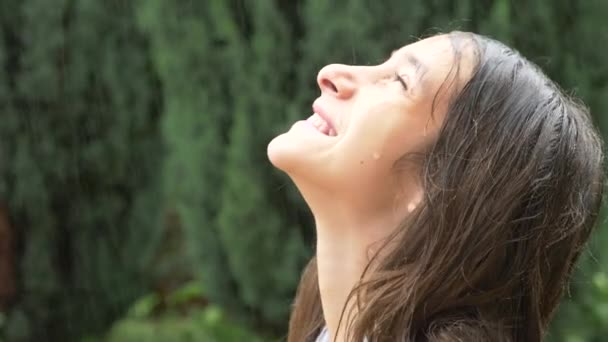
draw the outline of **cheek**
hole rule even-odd
[[[404,155],[410,153],[418,153],[423,152],[432,140],[428,134],[424,131],[424,127],[417,129],[405,129],[401,131],[391,139],[389,148],[392,155],[398,159]]]
[[[350,123],[350,128],[342,143],[341,154],[343,158],[347,158],[348,165],[360,165],[364,164],[368,167],[368,162],[373,162],[374,165],[385,164],[390,165],[407,143],[407,137],[412,135],[404,131],[404,126],[407,127],[407,122],[395,115],[387,113],[383,113],[376,116],[368,116],[364,118],[358,118]]]
[[[374,99],[375,103],[357,103],[355,108],[360,109],[352,112],[352,116],[347,128],[347,133],[343,142],[345,157],[356,158],[363,160],[375,160],[379,154],[381,159],[389,163],[398,159],[407,153],[416,152],[422,152],[432,139],[433,126],[426,108],[423,104],[416,105],[409,100],[403,99],[401,100],[393,94],[389,97],[379,95]],[[365,98],[370,101],[370,96]]]
[[[387,158],[394,162],[409,153],[420,153],[426,151],[428,147],[435,139],[437,129],[429,120],[421,115],[417,116],[420,113],[409,112],[396,119],[391,122],[390,127],[385,127],[385,131],[383,135],[382,144],[382,149]]]

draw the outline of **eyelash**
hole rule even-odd
[[[403,87],[406,91],[408,90],[408,86],[406,82],[403,77],[402,77],[397,73],[395,73],[395,81],[399,81]]]

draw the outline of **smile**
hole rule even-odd
[[[306,120],[310,123],[320,132],[325,135],[330,136],[336,136],[337,134],[336,132],[327,121],[322,118],[319,114],[316,113]]]

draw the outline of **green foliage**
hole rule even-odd
[[[190,1],[0,0],[0,195],[8,205],[18,239],[19,298],[2,317],[0,335],[11,341],[46,340],[75,341],[85,333],[95,335],[127,311],[127,316],[112,326],[110,341],[251,340],[248,330],[235,327],[240,324],[277,335],[284,334],[291,299],[303,264],[311,256],[314,237],[310,213],[287,177],[271,167],[265,156],[267,142],[296,119],[311,115],[310,105],[318,94],[315,74],[328,63],[377,64],[387,58],[391,51],[420,37],[442,31],[473,30],[512,44],[564,86],[587,101],[604,132],[608,132],[608,66],[605,62],[608,1],[447,0],[414,1],[324,0],[226,0]],[[600,341],[608,332],[608,274],[607,231],[602,223],[557,316],[550,337],[552,341]],[[211,304],[189,309],[192,298],[204,298]],[[158,315],[159,306],[172,308]],[[182,283],[201,278],[183,288]]]
[[[173,342],[206,341],[212,342],[235,341],[262,341],[262,340],[240,326],[230,322],[226,322],[221,315],[222,310],[218,307],[215,307],[190,313],[186,316],[182,316],[168,315],[164,317],[152,320],[144,320],[128,319],[117,322],[111,331],[106,341],[111,342],[138,342],[143,341],[156,342],[175,341]]]
[[[203,291],[199,282],[192,282],[169,294],[164,303],[161,314],[157,312],[161,304],[158,294],[149,294],[139,299],[134,303],[126,317],[116,322],[103,340],[109,342],[138,342],[142,341],[153,342],[161,342],[170,341],[174,342],[203,341],[216,342],[229,341],[262,341],[262,339],[250,331],[236,324],[227,317],[223,309],[215,305],[199,306],[195,305],[188,307],[189,303],[199,303],[204,302]]]
[[[221,206],[218,218],[219,236],[225,250],[230,268],[238,287],[238,295],[245,305],[260,313],[264,322],[282,325],[290,307],[286,304],[290,302],[306,252],[297,228],[289,224],[277,210],[272,200],[271,183],[267,181],[270,168],[266,155],[266,145],[276,129],[277,113],[282,113],[284,104],[283,85],[289,82],[287,77],[291,59],[289,38],[286,23],[271,1],[258,1],[250,9],[252,35],[244,45],[239,60],[235,61],[234,80],[231,90],[234,100],[233,122],[229,134],[229,144],[226,148],[227,159],[224,170],[225,179],[222,191]],[[247,78],[235,76],[247,74]],[[255,258],[250,254],[255,251]]]
[[[280,94],[290,65],[289,38],[286,24],[271,1],[261,1],[243,11],[252,28],[239,27],[223,2],[193,3],[186,4],[149,1],[142,4],[139,23],[148,33],[153,44],[154,58],[166,93],[163,132],[169,153],[164,168],[166,206],[177,210],[180,223],[186,233],[193,259],[199,267],[210,298],[249,319],[257,317],[267,324],[283,324],[304,257],[305,251],[297,228],[284,219],[274,206],[269,180],[270,166],[265,157],[265,147],[275,130],[276,114],[282,111],[283,100],[275,94]],[[255,249],[256,258],[250,257]]]
[[[137,18],[139,24],[149,37],[153,61],[163,84],[164,100],[162,134],[168,152],[162,169],[163,179],[163,198],[165,210],[175,212],[177,226],[183,231],[189,260],[199,269],[210,298],[234,311],[242,307],[236,295],[236,287],[227,259],[226,252],[222,247],[216,222],[220,204],[219,197],[222,187],[225,156],[223,147],[227,144],[226,132],[230,124],[233,106],[225,101],[226,78],[231,76],[232,63],[239,54],[239,44],[236,30],[221,2],[170,2],[155,0],[142,2]]]
[[[150,66],[144,42],[134,27],[131,8],[125,5],[117,13],[109,3],[94,1],[32,1],[12,2],[11,11],[13,18],[4,22],[3,51],[7,83],[2,83],[1,166],[2,198],[10,207],[14,229],[20,236],[19,269],[20,299],[9,312],[4,332],[9,341],[54,340],[69,340],[81,335],[82,331],[101,331],[143,288],[144,274],[149,274],[146,264],[152,256],[158,235],[156,193],[159,141],[157,125],[158,87]]]

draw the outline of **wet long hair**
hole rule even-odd
[[[510,48],[497,41],[475,34],[455,32],[448,34],[459,57],[463,40],[473,43],[474,67],[470,79],[451,95],[446,116],[435,143],[421,158],[419,179],[424,191],[422,203],[410,214],[387,240],[384,253],[374,255],[373,269],[368,267],[346,301],[355,303],[355,315],[343,312],[339,329],[346,329],[348,341],[424,341],[541,341],[567,284],[575,263],[591,233],[599,211],[604,181],[602,142],[592,123],[587,108],[573,97],[566,94],[535,65]],[[288,342],[314,341],[324,324],[319,291],[316,261],[314,257],[304,270],[293,306],[289,327]],[[450,73],[452,81],[458,78],[460,59]],[[456,83],[446,79],[444,90]]]

